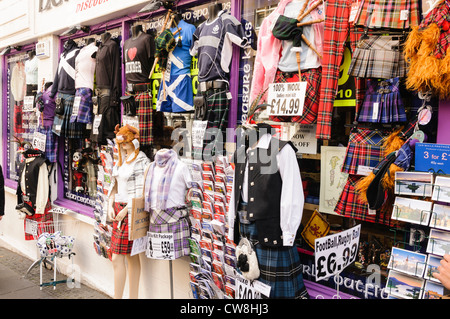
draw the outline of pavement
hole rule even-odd
[[[111,297],[84,284],[76,285],[77,284],[67,285],[67,276],[57,273],[55,281],[54,279],[54,270],[50,264],[47,268],[42,266],[42,283],[49,283],[54,281],[62,283],[40,287],[40,270],[39,265],[33,268],[27,273],[28,269],[32,265],[34,261],[4,247],[0,247],[0,299],[111,299]]]

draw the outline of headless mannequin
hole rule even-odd
[[[137,299],[138,297],[140,273],[141,269],[140,262],[140,255],[120,254],[116,254],[112,253],[112,261],[114,273],[114,299],[122,299],[126,280],[128,276],[129,294],[129,299]],[[111,220],[122,221],[128,212],[128,206],[124,207],[114,218],[114,210],[113,206],[114,201],[114,197],[117,193],[118,184],[117,186],[117,182],[111,194],[109,200],[109,208],[108,212]],[[134,157],[135,146],[130,142],[128,143],[123,143],[122,146],[128,160]]]
[[[219,13],[222,9],[223,8],[221,3],[216,3],[208,6],[208,11],[209,15],[208,18],[208,22],[212,22],[215,18],[216,19]]]
[[[101,42],[104,44],[105,42],[111,38],[111,34],[108,32],[104,32],[106,33],[102,34],[101,38]]]
[[[132,38],[135,39],[143,32],[142,25],[135,25],[137,26],[133,26],[131,30],[132,34]]]

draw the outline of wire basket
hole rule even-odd
[[[36,245],[37,245],[41,257],[51,257],[55,256],[59,257],[68,256],[72,253],[78,231],[79,221],[75,220],[56,220],[41,222],[29,219],[25,219],[25,232],[33,237],[33,239],[37,241]]]

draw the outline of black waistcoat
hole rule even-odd
[[[235,185],[234,189],[235,201],[235,211],[237,215],[246,164],[248,160],[248,198],[247,209],[249,222],[255,222],[258,234],[258,241],[263,245],[271,247],[283,247],[282,231],[280,225],[280,207],[282,184],[282,179],[277,167],[278,167],[276,156],[286,144],[293,145],[289,142],[283,141],[272,138],[275,142],[270,144],[268,149],[257,148],[248,152],[248,156],[246,162],[242,163],[245,155],[245,150],[243,146],[235,152]],[[235,216],[234,235],[235,244],[239,242],[239,216]],[[274,173],[268,174],[267,170],[269,165],[274,165],[274,170],[269,170]],[[270,157],[270,163],[267,162]],[[274,150],[273,148],[279,146]]]
[[[34,160],[29,163],[26,163],[26,159],[20,166],[19,171],[19,179],[16,193],[18,198],[18,204],[23,203],[27,198],[32,204],[33,209],[36,209],[36,203],[37,189],[39,176],[39,172],[41,165],[45,163],[46,159],[41,156],[36,156]],[[24,175],[25,181],[25,188],[26,189],[22,190],[21,185],[22,178],[24,169],[26,174]],[[26,196],[24,199],[24,195]]]

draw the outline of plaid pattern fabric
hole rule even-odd
[[[156,49],[155,55],[159,60],[159,65],[161,70],[165,70],[167,66],[168,58],[169,53],[175,49],[176,43],[174,36],[170,29],[165,29],[160,35],[156,37],[155,41],[155,45]]]
[[[14,133],[16,134],[20,134],[25,132],[25,130],[22,125],[23,121],[23,112],[22,110],[24,102],[23,100],[21,101],[15,101],[14,106]]]
[[[326,2],[325,11],[325,22],[323,42],[322,77],[320,91],[320,97],[317,120],[316,137],[320,139],[330,139],[331,135],[332,114],[334,101],[335,100],[338,86],[339,72],[344,50],[344,44],[349,36],[352,51],[354,52],[358,41],[362,34],[362,32],[349,23],[349,18],[352,0],[331,0]],[[364,84],[360,78],[354,78],[356,91],[356,105],[357,109],[363,97],[363,93],[362,89]]]
[[[93,91],[89,88],[78,88],[75,93],[75,97],[80,97],[81,99],[80,105],[78,110],[78,114],[71,116],[70,121],[72,123],[76,121],[80,123],[84,123],[85,124],[93,122],[93,105],[92,101]]]
[[[404,122],[407,120],[404,106],[400,93],[399,86],[400,81],[398,77],[390,80],[380,81],[373,79],[368,79],[366,83],[366,95],[361,107],[357,120],[360,122],[387,123],[396,122]]]
[[[339,199],[334,210],[334,212],[345,217],[353,218],[358,220],[375,223],[378,223],[386,225],[390,225],[390,218],[387,214],[380,210],[375,214],[368,214],[368,205],[361,202],[359,198],[358,192],[356,190],[356,185],[360,179],[364,178],[364,176],[349,175],[347,181],[347,182],[342,191]]]
[[[139,119],[139,123],[140,143],[143,145],[153,145],[153,112],[152,97],[150,92],[145,91],[143,92],[139,92],[135,94],[135,99],[137,106],[137,115]]]
[[[53,220],[53,213],[49,211],[53,208],[52,207],[49,199],[44,210],[44,214],[35,214],[32,216],[26,216],[24,222],[24,230],[26,230],[26,224],[27,220],[31,220],[37,223],[37,227],[36,234],[30,234],[25,231],[25,240],[33,240],[38,238],[42,233],[50,231],[52,226],[51,223]],[[31,206],[33,205],[31,201],[23,201]]]
[[[48,160],[52,163],[53,163],[57,162],[58,148],[58,140],[57,136],[53,133],[52,128],[53,127],[45,127],[39,126],[37,130],[40,133],[44,134],[46,137],[45,155]]]
[[[257,256],[260,273],[258,280],[271,287],[269,299],[309,299],[309,295],[303,282],[302,267],[299,254],[296,246],[277,248],[267,247],[257,243],[254,247]],[[256,242],[258,237],[256,225],[254,222],[249,224],[240,224],[240,228],[241,236],[247,238],[251,241]]]
[[[450,20],[450,0],[444,0],[439,4],[431,11],[427,15],[421,22],[419,26],[419,30],[423,30],[432,23],[436,23],[440,27],[441,31],[437,46],[436,47],[434,56],[439,57],[444,57],[448,48],[450,44],[450,33],[448,29],[448,24],[446,28],[445,26]]]
[[[159,233],[169,233],[173,234],[174,242],[174,258],[190,255],[190,250],[188,238],[190,238],[190,226],[187,218],[188,212],[186,208],[173,207],[165,210],[155,211],[157,210],[151,210],[149,231]],[[171,222],[172,220],[176,220],[175,222]]]
[[[64,114],[60,115],[55,113],[54,123],[52,129],[55,134],[59,136],[63,136],[67,138],[83,138],[85,130],[85,125],[81,123],[76,122],[70,123],[70,118],[72,113],[74,100],[75,95],[58,93],[56,98],[62,98],[64,102]]]
[[[129,240],[128,215],[127,213],[119,226],[119,222],[115,221],[113,222],[113,226],[111,238],[111,252],[114,254],[130,254],[132,249],[133,241]],[[124,203],[114,202],[114,209],[115,217],[128,203]]]
[[[303,112],[301,116],[271,116],[270,119],[274,121],[283,122],[294,122],[304,124],[311,124],[316,123],[320,97],[320,89],[322,74],[321,67],[316,69],[309,69],[301,73],[301,81],[308,83],[306,91]],[[299,82],[299,78],[298,73],[286,73],[278,70],[276,74],[275,83]]]
[[[362,0],[360,7],[359,7],[354,21],[355,25],[371,28],[407,29],[418,25],[420,20],[419,11],[419,0]],[[401,20],[401,12],[404,10],[408,10],[409,16],[407,20]]]
[[[356,131],[351,133],[350,135],[343,166],[341,171],[350,174],[357,174],[359,166],[375,167],[380,161],[384,159],[384,154],[382,146],[385,138],[381,132],[363,129],[359,129]]]
[[[405,77],[407,72],[406,63],[401,48],[400,40],[393,36],[370,36],[360,40],[353,54],[348,74],[356,77],[369,78],[389,79],[397,77]]]
[[[228,91],[221,89],[211,89],[203,93],[206,97],[207,111],[206,117],[207,123],[206,131],[204,136],[203,145],[203,150],[197,147],[193,147],[194,159],[202,159],[203,155],[202,151],[208,156],[224,154],[224,147],[226,140],[226,130],[228,123],[229,100],[227,96]],[[208,129],[217,129],[218,131],[214,132]],[[221,134],[221,138],[217,138],[217,134]]]
[[[273,36],[280,40],[293,40],[293,47],[301,47],[303,28],[301,27],[297,27],[298,20],[284,16],[285,15],[280,15],[277,20],[272,30]]]

